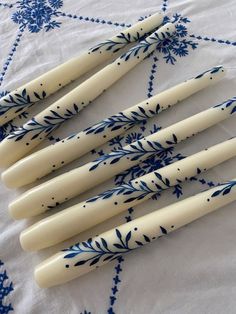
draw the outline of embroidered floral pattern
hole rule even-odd
[[[33,33],[37,33],[44,28],[46,31],[60,27],[61,22],[56,21],[55,17],[56,18],[60,12],[57,10],[63,6],[63,0],[19,0],[17,5],[18,10],[12,15],[13,22],[19,24],[21,29],[23,29],[27,27],[29,31]]]
[[[0,259],[0,313],[3,314],[7,314],[12,311],[13,311],[13,308],[11,303],[6,302],[5,298],[14,290],[12,282],[9,282],[8,277],[6,270],[3,270],[3,266],[4,264]]]

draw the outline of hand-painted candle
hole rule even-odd
[[[98,72],[76,88],[41,112],[21,127],[7,136],[0,144],[0,166],[6,166],[11,164],[18,160],[25,155],[41,142],[48,135],[66,121],[70,119],[74,116],[103,92],[107,88],[117,81],[158,47],[160,47],[166,39],[170,37],[175,32],[175,26],[171,23],[167,23],[142,41],[127,52]]]
[[[29,190],[9,205],[9,209],[12,217],[16,219],[28,218],[44,212],[76,196],[105,181],[119,173],[136,165],[140,162],[154,154],[158,155],[162,158],[168,148],[171,148],[178,143],[231,116],[236,110],[236,97],[222,103],[188,118],[124,147],[102,156],[97,159],[69,172],[61,175]]]
[[[214,188],[183,200],[158,210],[108,231],[88,240],[74,245],[54,255],[37,266],[35,270],[35,279],[38,285],[42,288],[47,288],[67,282],[91,271],[119,257],[124,254],[148,244],[156,239],[169,233],[236,200],[236,178],[232,180]]]
[[[161,191],[180,183],[229,159],[236,156],[236,138],[233,138],[174,163],[124,184],[102,193],[85,201],[64,210],[42,220],[28,228],[21,233],[20,240],[23,249],[28,250],[38,250],[55,244],[63,241],[112,217],[131,207],[139,204],[150,198]]]
[[[83,131],[68,137],[60,141],[22,159],[6,170],[2,175],[2,179],[7,186],[11,188],[19,187],[33,182],[40,178],[80,157],[86,153],[110,140],[116,136],[120,135],[128,129],[144,120],[157,114],[171,106],[208,86],[217,83],[225,74],[225,69],[221,66],[217,66],[199,75],[160,93],[140,103],[125,110],[102,121],[90,127]]]
[[[115,36],[98,44],[82,54],[60,65],[46,73],[27,83],[0,99],[0,125],[3,125],[17,116],[33,104],[45,98],[54,93],[63,87],[110,58],[117,52],[128,44],[136,41],[144,36],[144,35],[160,25],[163,21],[163,17],[161,13],[157,13],[141,21],[129,28],[121,32]]]

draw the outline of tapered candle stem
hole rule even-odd
[[[41,100],[46,98],[63,87],[110,58],[126,45],[137,40],[144,35],[160,25],[163,21],[163,17],[161,13],[157,13],[149,17],[124,30],[115,36],[98,44],[79,56],[72,59],[41,75],[33,80],[23,85],[0,99],[0,126],[8,122],[20,114],[33,104]]]
[[[66,121],[76,115],[85,107],[89,104],[105,90],[117,81],[157,48],[162,44],[165,39],[170,37],[175,31],[175,26],[171,23],[167,23],[137,45],[130,49],[129,51],[101,70],[63,97],[38,114],[29,121],[25,123],[22,127],[11,133],[0,143],[0,166],[5,167],[17,161],[29,152],[41,142],[46,137],[60,126]]]
[[[76,278],[93,270],[124,254],[148,244],[159,237],[167,234],[199,218],[236,200],[236,178],[232,180],[214,188],[183,200],[122,225],[114,229],[108,231],[94,238],[74,245],[60,252],[38,265],[35,270],[35,279],[38,285],[42,288],[46,288],[64,283]]]
[[[33,225],[21,233],[20,239],[23,249],[28,250],[38,250],[55,244],[65,240],[110,218],[133,206],[137,205],[150,198],[157,193],[186,180],[219,164],[227,160],[236,156],[236,138],[233,138],[176,162],[160,169],[160,170],[152,172],[129,182],[109,190],[60,212],[44,219]]]
[[[131,127],[140,122],[159,113],[180,101],[205,88],[219,81],[225,74],[225,69],[221,66],[217,66],[199,75],[162,92],[142,102],[104,120],[88,128],[83,131],[68,137],[60,141],[26,157],[20,160],[5,171],[2,175],[3,182],[10,188],[19,187],[33,182],[38,178],[40,178],[80,157],[86,153],[115,137],[121,134]]]
[[[62,203],[76,196],[105,181],[121,172],[134,166],[152,155],[157,154],[160,158],[167,153],[166,149],[170,148],[182,141],[229,117],[236,112],[236,97],[222,103],[188,118],[139,140],[108,154],[106,154],[93,161],[50,180],[27,191],[8,206],[12,217],[18,219],[31,217],[44,212],[56,206],[57,204]],[[78,183],[83,182],[83,184]]]

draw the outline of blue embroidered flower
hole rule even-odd
[[[0,313],[3,314],[7,314],[11,311],[13,311],[13,308],[11,303],[7,303],[6,297],[14,290],[12,282],[7,283],[8,277],[6,270],[3,270],[2,267],[4,264],[0,259]]]
[[[166,63],[175,64],[177,60],[176,57],[184,57],[188,55],[191,48],[193,50],[197,48],[198,44],[192,40],[190,40],[186,37],[188,36],[188,32],[187,28],[185,24],[190,23],[190,21],[188,18],[184,17],[180,14],[175,13],[172,18],[165,16],[164,21],[165,23],[170,22],[171,22],[175,23],[176,29],[176,30],[175,34],[171,37],[163,41],[162,46],[160,46],[157,50],[163,54],[166,61]]]
[[[19,11],[15,12],[12,16],[12,19],[15,23],[22,24],[24,23],[24,15],[23,11]]]
[[[18,3],[18,8],[19,10],[15,12],[12,16],[12,21],[20,25],[20,28],[28,27],[28,30],[33,33],[37,33],[44,28],[47,32],[48,31],[55,28],[60,27],[60,23],[52,18],[58,16],[58,9],[63,6],[63,0],[29,0],[27,1],[23,0],[19,0]]]

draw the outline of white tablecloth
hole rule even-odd
[[[236,222],[235,204],[230,205],[151,244],[74,281],[62,286],[44,290],[39,289],[33,279],[33,269],[41,261],[66,245],[65,244],[37,253],[27,253],[22,251],[19,244],[19,233],[32,222],[14,221],[9,218],[7,210],[8,203],[23,191],[8,190],[1,183],[0,192],[0,313],[39,314],[117,313],[182,314],[194,313],[203,314],[235,313],[236,305],[236,254],[235,250]],[[175,47],[171,48],[168,53],[156,54],[144,61],[108,90],[75,118],[66,124],[51,137],[51,142],[76,130],[80,130],[105,117],[201,72],[215,65],[222,64],[228,67],[235,67],[236,39],[236,0],[223,1],[219,0],[144,0],[129,1],[99,0],[31,0],[7,1],[0,0],[0,71],[1,93],[11,90],[75,55],[103,39],[115,34],[126,25],[133,24],[141,17],[161,10],[171,18],[178,14],[181,35]],[[142,130],[138,127],[127,134],[77,161],[55,173],[62,173],[95,157],[99,153],[112,149],[120,144],[132,141],[158,127],[164,127],[229,98],[235,95],[235,77],[236,69],[228,70],[227,77],[215,86],[201,92],[148,122]],[[236,127],[234,117],[185,142],[176,148],[171,159],[178,153],[188,155],[235,135]],[[158,200],[151,200],[135,208],[132,213],[127,212],[77,237],[76,240],[83,239],[175,201],[177,196],[171,191],[162,194]],[[206,189],[209,185],[236,177],[235,159],[227,162],[200,176],[199,181],[183,184],[183,194],[180,199]],[[60,208],[64,208],[119,182],[118,177],[78,198],[72,200]],[[26,119],[71,89],[71,85],[27,114]],[[20,125],[25,118],[20,118],[1,131],[1,136],[16,125]],[[136,174],[129,172],[124,181]],[[151,161],[144,166],[149,168],[153,166]],[[48,145],[48,141],[42,145]]]

